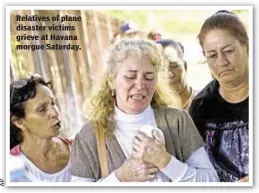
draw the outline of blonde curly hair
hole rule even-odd
[[[108,56],[107,66],[106,70],[102,76],[101,80],[97,86],[93,87],[92,92],[90,96],[86,101],[83,106],[83,110],[85,117],[92,125],[95,133],[99,129],[104,129],[106,137],[112,137],[115,127],[115,123],[113,115],[114,111],[115,98],[112,94],[112,89],[110,86],[112,82],[116,77],[118,73],[120,65],[119,64],[126,59],[129,55],[134,54],[141,56],[145,55],[148,56],[152,64],[155,66],[157,74],[157,80],[155,92],[152,99],[151,104],[152,108],[157,108],[163,106],[175,107],[179,107],[179,102],[176,95],[170,88],[168,84],[164,80],[163,75],[164,73],[163,66],[164,59],[162,47],[154,42],[149,40],[140,40],[127,39],[118,41],[112,48]]]

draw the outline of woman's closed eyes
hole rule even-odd
[[[143,75],[143,76],[145,80],[152,81],[155,79],[155,73],[151,72],[148,72]],[[137,73],[133,74],[130,74],[124,75],[125,78],[131,80],[138,78],[137,77]]]
[[[39,105],[36,109],[36,111],[41,112],[45,112],[47,108],[47,106],[49,103],[49,101],[46,101],[40,104]],[[50,99],[50,103],[53,107],[54,105],[55,107],[56,103],[55,99]]]

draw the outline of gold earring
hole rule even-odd
[[[112,96],[115,96],[114,90],[112,88],[112,94],[111,92]]]

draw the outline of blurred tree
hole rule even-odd
[[[156,10],[114,10],[102,11],[106,14],[119,19],[123,21],[131,20],[137,23],[142,27],[143,31],[149,32],[153,27],[150,21],[150,17],[156,21],[156,26],[162,30],[167,33],[193,33],[197,34],[202,24],[206,18],[217,11],[216,9],[212,10]],[[245,19],[247,20],[243,22],[248,23],[247,19],[248,11],[244,10],[232,10],[241,17],[247,18]]]

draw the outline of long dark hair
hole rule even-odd
[[[22,130],[15,125],[12,121],[12,117],[16,115],[16,118],[20,119],[25,117],[24,105],[27,100],[31,98],[34,98],[36,94],[36,86],[39,84],[46,86],[51,86],[50,82],[46,82],[42,77],[37,74],[32,76],[28,79],[23,79],[17,80],[11,83],[10,86],[10,149],[19,144],[23,141]]]

